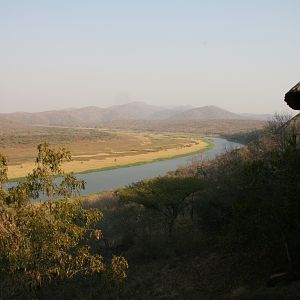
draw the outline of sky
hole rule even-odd
[[[104,107],[134,101],[141,101],[151,104],[164,106],[191,105],[195,106],[216,105],[234,112],[267,113],[290,111],[283,100],[285,93],[300,80],[300,0],[294,0],[155,0],[32,0],[0,0],[0,112],[27,111],[39,111],[88,106]]]

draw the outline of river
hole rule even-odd
[[[178,167],[187,165],[192,162],[193,159],[202,160],[210,160],[223,153],[235,149],[240,148],[242,145],[238,143],[232,142],[222,138],[205,138],[211,140],[214,145],[213,148],[198,154],[154,162],[140,165],[109,170],[97,171],[88,173],[76,174],[76,178],[86,181],[86,187],[81,193],[82,196],[100,192],[113,190],[147,178],[150,178],[164,175],[169,171],[175,171]],[[10,182],[6,187],[12,186],[16,184],[16,182]],[[42,195],[41,199],[33,200],[38,201],[46,198]]]
[[[198,159],[207,160],[212,159],[228,150],[236,149],[242,146],[240,144],[220,138],[210,138],[214,145],[213,148],[202,153],[166,160],[135,166],[120,168],[119,169],[107,170],[81,174],[77,174],[76,177],[86,181],[86,188],[81,193],[81,195],[88,195],[88,194],[116,189],[147,178],[155,177],[164,175],[169,171],[175,171],[179,166],[183,166],[191,163],[192,159]]]

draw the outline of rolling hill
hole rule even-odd
[[[23,126],[33,125],[54,126],[71,126],[88,127],[99,126],[116,121],[130,121],[134,120],[141,121],[166,121],[171,122],[217,120],[245,120],[258,119],[248,115],[237,114],[215,106],[207,106],[194,108],[189,106],[183,106],[168,108],[152,105],[141,102],[130,103],[103,108],[92,106],[80,108],[75,108],[31,113],[25,112],[18,112],[14,113],[0,114],[0,124],[6,124],[7,127],[10,124],[17,124]]]
[[[180,121],[187,120],[220,120],[245,119],[245,117],[238,114],[233,113],[218,107],[214,106],[203,106],[205,107],[200,107],[191,109],[178,113],[171,117],[171,119],[175,120],[182,120]]]

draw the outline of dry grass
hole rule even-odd
[[[66,172],[81,172],[98,169],[119,167],[129,165],[177,156],[199,151],[205,148],[207,144],[194,136],[188,134],[143,132],[120,130],[111,130],[92,128],[70,128],[36,127],[27,132],[20,132],[20,134],[8,134],[0,136],[0,153],[4,154],[8,159],[9,167],[8,175],[10,179],[25,176],[34,168],[34,162],[37,152],[36,147],[39,143],[46,142],[50,143],[53,147],[67,147],[71,152],[73,156],[73,161],[63,165]]]
[[[113,192],[100,192],[102,193],[98,193],[80,197],[81,203],[82,203],[84,208],[96,208],[101,210],[106,209],[110,209],[116,206],[117,201],[118,203],[118,198],[115,196]]]
[[[189,154],[194,152],[203,150],[208,144],[203,141],[198,139],[194,139],[195,144],[184,144],[175,148],[154,151],[148,149],[146,153],[143,153],[131,155],[123,155],[123,153],[118,156],[109,157],[105,157],[97,159],[81,160],[82,161],[75,160],[63,164],[63,168],[67,173],[72,172],[78,173],[84,171],[101,169],[106,168],[112,168],[116,166],[123,166],[137,163],[142,162],[147,162],[159,159],[165,159],[179,155]],[[27,162],[20,165],[13,165],[9,166],[8,175],[9,178],[14,178],[26,176],[34,167],[34,163],[30,162]]]
[[[203,149],[204,145],[194,140],[193,135],[202,136],[206,135],[242,132],[260,128],[266,124],[262,121],[240,120],[209,120],[207,121],[167,122],[157,121],[153,122],[147,121],[118,122],[107,124],[108,129],[90,128],[45,127],[20,127],[0,130],[0,152],[8,157],[9,169],[9,178],[21,177],[26,175],[32,169],[34,160],[36,156],[36,147],[39,143],[47,142],[55,146],[65,146],[73,153],[73,162],[65,165],[67,171],[79,172],[104,168],[109,168],[115,166],[122,166],[136,163],[140,161],[147,161],[179,155],[186,154]]]

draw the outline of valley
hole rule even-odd
[[[0,1],[0,100],[0,299],[49,300],[57,299],[86,300],[255,300],[300,299],[300,110],[299,54],[300,45],[296,30],[300,25],[300,1]]]
[[[215,106],[194,107],[182,106],[171,109],[147,104],[142,102],[133,102],[108,108],[90,107],[32,113],[20,112],[16,113],[0,114],[0,124],[4,124],[0,130],[0,150],[8,159],[9,168],[8,177],[12,179],[26,176],[33,169],[37,145],[45,142],[54,147],[65,147],[72,152],[72,161],[63,165],[65,171],[79,173],[107,169],[111,169],[178,157],[190,155],[200,151],[204,151],[213,145],[203,140],[202,136],[219,136],[225,134],[231,134],[261,129],[267,121],[254,119],[230,112]]]

